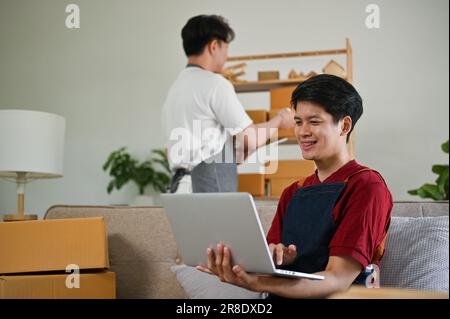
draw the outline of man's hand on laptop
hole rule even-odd
[[[271,284],[272,285],[283,279],[269,276],[261,276],[254,274],[247,273],[240,265],[232,265],[230,248],[220,243],[217,246],[217,255],[212,248],[207,248],[207,255],[208,257],[207,266],[197,265],[196,269],[209,274],[218,276],[221,281],[230,283],[240,287],[259,292],[263,292],[267,290],[264,288]]]
[[[296,246],[291,244],[287,247],[282,244],[283,243],[275,244],[272,243],[268,245],[275,264],[277,266],[287,265],[292,264],[295,259],[297,255]]]

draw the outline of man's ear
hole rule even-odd
[[[342,119],[341,128],[341,136],[349,134],[352,128],[352,120],[350,116],[346,116]]]
[[[217,47],[219,44],[217,39],[214,39],[208,43],[207,46],[208,51],[211,56],[215,51],[216,51]]]

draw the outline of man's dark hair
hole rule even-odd
[[[189,19],[185,26],[183,28],[181,33],[183,41],[183,47],[187,56],[198,55],[202,53],[206,45],[211,41],[215,39],[220,40],[224,42],[229,43],[236,37],[234,32],[223,17],[215,15],[199,15]]]
[[[325,109],[326,112],[332,115],[335,123],[337,123],[346,116],[350,116],[352,120],[352,128],[347,136],[347,143],[351,133],[363,112],[362,100],[359,94],[353,86],[342,78],[332,75],[322,74],[313,77],[299,84],[297,88],[293,91],[291,99],[291,104],[295,110],[298,102],[305,101],[313,103]]]

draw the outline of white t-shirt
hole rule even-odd
[[[240,103],[231,83],[222,76],[195,66],[188,66],[179,75],[168,92],[163,108],[163,124],[166,136],[169,163],[171,168],[183,167],[190,170],[203,161],[210,159],[219,154],[227,142],[227,149],[232,149],[232,137],[253,123]]]

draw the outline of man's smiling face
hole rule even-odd
[[[313,103],[305,101],[299,101],[296,106],[295,123],[296,121],[295,132],[297,140],[302,152],[303,158],[309,160],[321,161],[336,156],[346,143],[346,134],[342,134],[342,120],[337,123],[334,120],[332,115],[326,112],[324,108]]]

